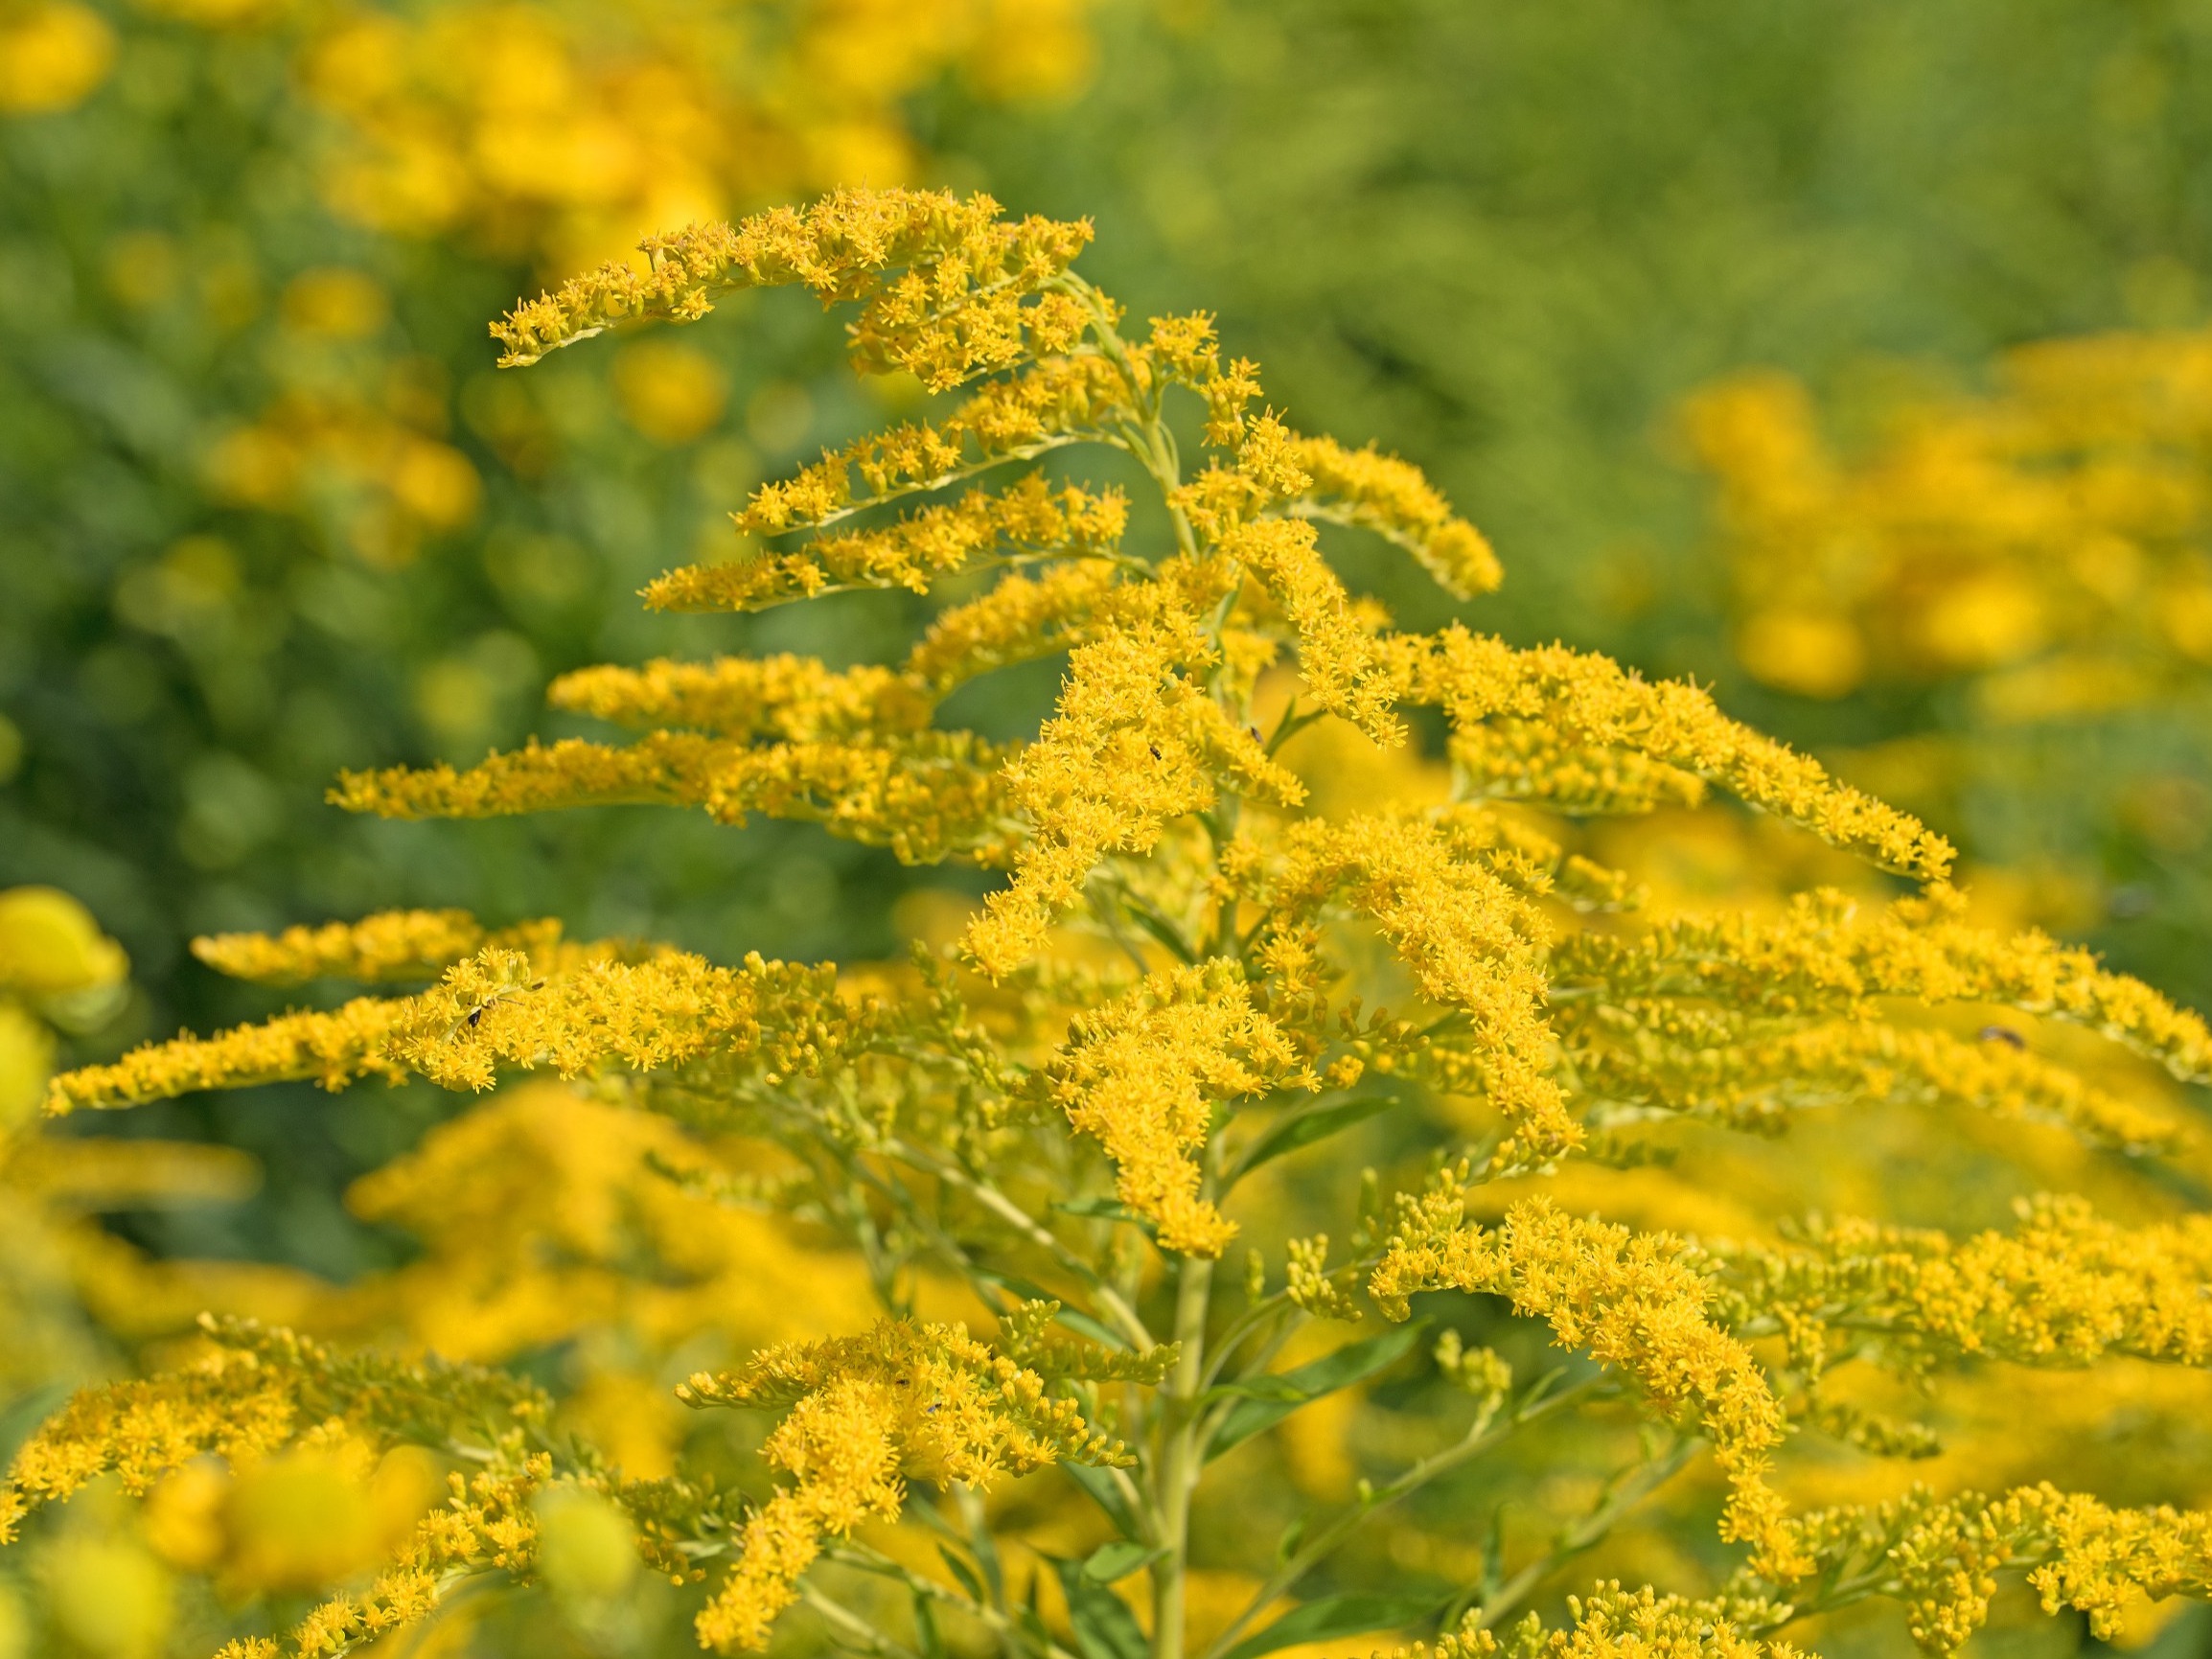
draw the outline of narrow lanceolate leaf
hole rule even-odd
[[[1094,1502],[1128,1540],[1138,1540],[1141,1531],[1140,1524],[1110,1471],[1102,1467],[1064,1463],[1058,1467]]]
[[[1401,1628],[1430,1617],[1440,1604],[1434,1595],[1401,1594],[1349,1594],[1322,1598],[1302,1603],[1261,1631],[1232,1647],[1218,1659],[1254,1659],[1287,1647],[1335,1639],[1368,1632]]]
[[[1273,1160],[1332,1137],[1342,1131],[1400,1104],[1397,1095],[1358,1096],[1284,1116],[1261,1135],[1236,1164],[1235,1172],[1239,1177]]]
[[[1066,1596],[1071,1623],[1082,1659],[1146,1659],[1149,1646],[1129,1606],[1112,1590],[1089,1577],[1082,1562],[1047,1555],[1056,1571]]]
[[[966,1560],[943,1544],[939,1544],[938,1552],[946,1566],[966,1594],[979,1604],[986,1604],[988,1600],[981,1581]]]
[[[1208,1458],[1216,1457],[1273,1425],[1314,1399],[1365,1381],[1393,1366],[1417,1344],[1426,1324],[1417,1320],[1372,1339],[1350,1344],[1320,1359],[1283,1373],[1240,1380],[1210,1391],[1210,1398],[1237,1398],[1208,1444]]]
[[[1162,1547],[1148,1548],[1137,1541],[1117,1540],[1099,1547],[1081,1563],[1084,1576],[1094,1582],[1103,1585],[1116,1582],[1168,1553]]]

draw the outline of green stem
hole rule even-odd
[[[886,1636],[867,1622],[827,1596],[810,1578],[800,1578],[797,1587],[801,1599],[853,1647],[885,1659],[920,1659],[913,1649]]]
[[[1563,1529],[1554,1539],[1553,1547],[1486,1597],[1476,1614],[1477,1628],[1492,1628],[1530,1597],[1554,1571],[1603,1539],[1631,1508],[1675,1473],[1703,1442],[1698,1437],[1687,1436],[1677,1441],[1659,1457],[1634,1466],[1614,1482],[1602,1501],[1590,1514]],[[1463,1599],[1446,1612],[1445,1627],[1454,1625],[1463,1606]]]
[[[1594,1376],[1564,1390],[1537,1398],[1530,1398],[1500,1422],[1493,1422],[1494,1413],[1480,1414],[1462,1440],[1415,1463],[1389,1484],[1363,1497],[1302,1545],[1256,1593],[1231,1624],[1215,1640],[1203,1659],[1216,1659],[1231,1647],[1260,1613],[1294,1587],[1302,1577],[1342,1544],[1359,1527],[1437,1478],[1504,1443],[1522,1429],[1584,1399],[1606,1386],[1602,1376]]]
[[[1162,1451],[1152,1479],[1156,1537],[1167,1554],[1152,1567],[1154,1626],[1151,1659],[1184,1659],[1186,1595],[1190,1504],[1204,1463],[1199,1405],[1204,1378],[1204,1347],[1214,1264],[1210,1258],[1185,1257],[1178,1275],[1175,1338],[1182,1346],[1176,1367],[1161,1393]]]

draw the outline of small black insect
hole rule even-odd
[[[2023,1036],[2016,1030],[1999,1025],[1991,1025],[1981,1027],[1977,1034],[1979,1039],[1986,1042],[1999,1042],[2019,1050],[2025,1050],[2028,1046]]]

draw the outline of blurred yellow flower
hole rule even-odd
[[[0,990],[41,998],[97,989],[116,983],[127,971],[128,963],[119,944],[104,935],[88,911],[77,900],[50,887],[23,887],[0,892]]]
[[[142,1545],[125,1534],[104,1534],[87,1526],[70,1531],[58,1540],[42,1563],[47,1606],[56,1625],[68,1640],[96,1659],[158,1659],[174,1619],[174,1589],[167,1569]]]
[[[105,81],[117,52],[114,31],[95,11],[61,0],[0,13],[0,115],[20,115],[67,109],[81,103]]]
[[[727,376],[717,363],[693,348],[663,340],[648,339],[629,345],[614,357],[611,373],[617,400],[626,418],[642,433],[657,442],[671,446],[688,443],[711,429],[721,418],[728,398]]]

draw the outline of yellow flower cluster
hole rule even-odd
[[[1496,718],[1460,726],[1451,733],[1449,753],[1464,791],[1478,798],[1526,801],[1578,816],[1623,816],[1648,813],[1669,806],[1695,807],[1706,799],[1706,779],[1639,750],[1574,740],[1546,723]]]
[[[1295,1046],[1278,1025],[1253,1005],[1252,986],[1230,964],[1220,961],[1155,976],[1125,997],[1078,1019],[1048,1073],[1050,1091],[1076,1130],[1097,1141],[1115,1162],[1121,1204],[1155,1226],[1162,1248],[1188,1255],[1218,1257],[1236,1231],[1203,1193],[1206,1175],[1191,1154],[1210,1138],[1214,1103],[1281,1088],[1319,1087]]]
[[[643,1071],[705,1060],[758,1063],[773,1073],[807,1069],[839,1042],[844,1019],[834,995],[831,973],[750,959],[739,970],[717,967],[688,954],[665,950],[636,962],[590,955],[565,971],[541,976],[528,955],[490,944],[444,972],[436,985],[411,998],[355,1000],[331,1012],[296,1012],[202,1039],[188,1036],[142,1047],[111,1064],[81,1069],[55,1079],[48,1100],[49,1113],[133,1105],[204,1089],[309,1078],[332,1090],[367,1075],[396,1081],[416,1073],[448,1088],[488,1090],[502,1065],[549,1069],[565,1078],[590,1074],[612,1063]]]
[[[1788,1577],[1802,1562],[1783,1500],[1765,1482],[1772,1453],[1785,1436],[1784,1412],[1748,1345],[1706,1316],[1712,1287],[1682,1256],[1681,1241],[1591,1219],[1569,1218],[1541,1199],[1515,1205],[1498,1230],[1463,1225],[1457,1218],[1463,1201],[1446,1187],[1409,1208],[1370,1280],[1369,1291],[1389,1316],[1404,1319],[1415,1292],[1447,1287],[1506,1296],[1520,1314],[1546,1319],[1559,1343],[1624,1370],[1648,1396],[1669,1407],[1694,1406],[1732,1484],[1723,1535],[1750,1542],[1763,1571]]]
[[[200,961],[231,977],[278,986],[324,978],[374,982],[434,979],[450,964],[489,945],[524,952],[537,960],[549,960],[560,938],[560,923],[546,919],[489,933],[464,910],[380,912],[354,922],[293,927],[277,935],[236,933],[195,938],[192,951]]]
[[[867,1517],[895,1515],[904,1498],[904,1475],[979,1486],[1057,1462],[1114,1463],[1122,1454],[1086,1425],[1072,1401],[1048,1396],[1044,1379],[968,1336],[964,1327],[885,1321],[863,1336],[787,1346],[760,1353],[738,1374],[692,1377],[680,1395],[696,1406],[766,1406],[785,1411],[763,1447],[765,1457],[795,1478],[745,1524],[736,1564],[696,1623],[703,1644],[723,1653],[761,1649],[776,1614],[797,1598],[796,1580],[829,1539],[847,1535]]]
[[[2061,945],[2039,933],[1997,935],[1960,919],[1961,900],[1946,888],[1865,914],[1850,897],[1829,889],[1798,896],[1779,918],[1744,916],[1668,921],[1639,936],[1582,933],[1562,941],[1553,958],[1554,975],[1561,982],[1602,981],[1618,996],[1671,995],[1709,998],[1738,1009],[1772,1014],[1864,1010],[1873,997],[1903,997],[1927,1004],[1964,1002],[2000,1003],[2089,1027],[2134,1049],[2186,1081],[2212,1078],[2212,1036],[2201,1018],[2168,1002],[2140,981],[2104,970],[2089,951]]]
[[[762,484],[735,521],[746,532],[766,535],[827,525],[891,499],[950,485],[1006,462],[1025,461],[1076,442],[1104,439],[1106,426],[1128,413],[1126,381],[1111,364],[1091,355],[1047,359],[1015,376],[986,383],[940,423],[905,424],[856,441],[787,479]],[[690,583],[707,580],[680,570],[644,590],[649,607],[692,609]],[[855,497],[852,476],[857,471],[869,495]]]
[[[751,812],[821,824],[842,837],[889,847],[907,862],[930,862],[960,851],[988,865],[1003,863],[1004,787],[999,775],[1000,749],[964,732],[927,731],[863,742],[800,742],[755,748],[691,733],[657,731],[622,749],[572,738],[495,756],[464,772],[448,766],[342,773],[329,798],[348,810],[399,818],[494,817],[586,805],[638,803],[700,805],[720,821],[740,825]]]
[[[866,305],[852,331],[857,360],[866,367],[910,369],[935,390],[1074,343],[1082,314],[1058,295],[1023,306],[1070,265],[1090,239],[1090,226],[1033,218],[1008,225],[989,197],[892,190],[838,192],[806,209],[778,208],[731,225],[712,222],[642,242],[647,269],[612,263],[521,306],[493,327],[506,367],[534,363],[547,352],[596,334],[617,322],[654,319],[690,323],[709,313],[714,297],[743,288],[801,285],[826,302],[862,299]]]
[[[1617,1580],[1598,1584],[1588,1595],[1568,1597],[1569,1627],[1547,1630],[1533,1613],[1503,1636],[1477,1625],[1398,1652],[1395,1659],[1799,1659],[1800,1650],[1788,1643],[1766,1641],[1740,1627],[1720,1604],[1659,1595],[1647,1587],[1624,1592]]]
[[[1433,1001],[1469,1018],[1484,1090],[1510,1131],[1496,1154],[1500,1164],[1553,1156],[1579,1142],[1582,1132],[1568,1115],[1562,1092],[1548,1072],[1549,1039],[1541,1007],[1545,988],[1540,955],[1549,930],[1525,898],[1465,847],[1453,845],[1452,823],[1362,817],[1336,825],[1316,821],[1297,826],[1277,880],[1277,901],[1294,915],[1311,911],[1338,897],[1375,921]]]
[[[0,1501],[0,1537],[10,1537],[30,1509],[64,1499],[103,1474],[116,1474],[127,1492],[144,1493],[164,1476],[207,1453],[236,1463],[272,1452],[304,1433],[329,1440],[341,1431],[382,1447],[411,1437],[477,1449],[497,1445],[546,1416],[550,1403],[532,1385],[497,1373],[431,1361],[414,1363],[373,1356],[343,1356],[293,1332],[207,1321],[213,1350],[195,1365],[154,1378],[121,1382],[83,1392],[35,1431],[14,1456]]]
[[[1090,876],[1107,853],[1149,853],[1173,820],[1212,806],[1224,786],[1289,807],[1302,799],[1303,786],[1183,670],[1207,667],[1216,654],[1199,623],[1203,606],[1228,585],[1218,565],[1174,560],[1151,582],[1133,586],[1121,627],[1073,650],[1056,713],[1005,769],[1009,794],[1035,828],[1015,857],[1013,884],[992,896],[963,942],[974,961],[997,978],[1040,956],[1053,915],[1077,902]]]
[[[1750,1038],[1725,1021],[1704,1019],[1665,1031],[1645,1027],[1629,1045],[1608,1044],[1601,1032],[1577,1030],[1568,1043],[1581,1085],[1595,1098],[1623,1105],[1686,1113],[1750,1130],[1779,1132],[1794,1111],[1848,1101],[1905,1101],[1965,1107],[2004,1117],[2062,1124],[2090,1144],[2135,1154],[2175,1151],[2184,1138],[2177,1118],[2085,1082],[2080,1075],[2013,1045],[2009,1027],[1971,1043],[1936,1030],[1903,1028],[1859,1019],[1823,1023],[1777,1035]]]
[[[1544,724],[1578,745],[1625,749],[1726,789],[1746,803],[1786,819],[1888,869],[1934,882],[1944,879],[1955,855],[1950,845],[1908,816],[1829,777],[1816,763],[1722,715],[1707,693],[1684,682],[1648,683],[1607,658],[1557,647],[1519,650],[1454,625],[1432,642],[1409,638],[1399,649],[1399,673],[1411,700],[1440,706],[1458,727],[1498,717]]]
[[[844,738],[871,731],[912,731],[927,727],[933,708],[903,676],[874,665],[834,672],[816,658],[782,654],[766,657],[723,657],[702,664],[658,659],[635,670],[610,665],[578,670],[555,680],[546,692],[547,705],[633,727],[686,726],[735,739],[809,743]]]
[[[1302,516],[1358,526],[1375,532],[1415,554],[1445,591],[1463,600],[1496,588],[1503,577],[1493,549],[1478,529],[1453,514],[1447,502],[1415,467],[1370,445],[1354,451],[1327,436],[1293,438],[1289,449],[1297,467],[1312,480],[1306,493],[1291,509]]]
[[[1792,1346],[1816,1369],[1830,1334],[1848,1330],[1855,1342],[1878,1332],[1910,1365],[1980,1354],[2032,1364],[2086,1365],[2111,1352],[2195,1366],[2212,1361],[2212,1218],[2196,1215],[2155,1227],[2131,1230],[2099,1217],[2080,1198],[2021,1203],[2022,1226],[2013,1233],[1990,1232],[1956,1241],[1942,1233],[1843,1220],[1817,1227],[1805,1246],[1777,1252],[1736,1246],[1719,1252],[1731,1324],[1770,1325],[1786,1331]]]
[[[988,562],[1113,557],[1125,526],[1126,503],[1117,491],[1094,495],[1075,485],[1054,492],[1034,473],[1001,495],[972,492],[950,504],[929,507],[888,527],[818,538],[798,550],[729,564],[682,567],[659,577],[645,591],[649,603],[658,609],[680,611],[750,611],[823,593],[858,588],[903,588],[922,593],[936,581]],[[750,513],[740,517],[741,527],[752,528]]]
[[[2205,1596],[2212,1591],[2212,1516],[2170,1509],[2116,1509],[2088,1495],[2065,1493],[2046,1483],[2015,1490],[1993,1502],[1970,1492],[1947,1501],[1922,1489],[1894,1504],[1809,1514],[1800,1524],[1812,1567],[1795,1581],[1870,1569],[1905,1601],[1909,1633],[1927,1654],[1953,1653],[1987,1621],[2000,1570],[2025,1566],[2047,1613],[2071,1608],[2087,1613],[2092,1633],[2106,1642],[2120,1634],[2124,1609],[2143,1594]]]

